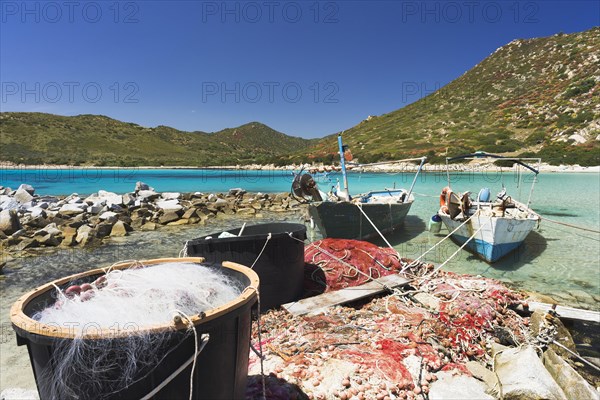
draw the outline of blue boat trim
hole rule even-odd
[[[478,239],[473,239],[466,246],[474,252],[478,254],[488,262],[494,262],[519,247],[523,242],[503,243],[494,244]],[[453,237],[460,245],[464,244],[468,239],[467,237],[455,235]]]

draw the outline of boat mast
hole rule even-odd
[[[345,162],[344,151],[344,147],[342,141],[342,133],[338,133],[338,144],[340,157],[340,161],[341,169],[343,180],[343,189],[342,193],[338,194],[338,196],[346,200],[350,200],[350,197],[348,187],[348,183]]]

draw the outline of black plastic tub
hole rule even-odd
[[[260,282],[260,292],[261,312],[299,299],[302,295],[304,272],[304,241],[306,237],[306,228],[304,224],[286,223],[269,223],[245,227],[241,236],[237,236],[241,228],[226,231],[237,237],[218,238],[221,232],[216,233],[192,240],[187,242],[187,255],[202,257],[208,261],[215,262],[227,260],[242,264],[250,267],[255,263],[253,268],[259,276]],[[268,234],[272,236],[267,243]]]
[[[245,289],[236,299],[200,315],[191,316],[200,343],[207,333],[210,337],[197,357],[193,379],[193,398],[199,400],[220,399],[225,400],[245,398],[248,369],[248,358],[251,333],[251,313],[257,302],[257,293],[255,289],[259,284],[258,277],[252,270],[236,263],[226,262],[222,264],[201,264],[214,268],[218,268]],[[70,388],[77,388],[76,396],[81,399],[141,399],[158,388],[170,377],[176,376],[153,395],[151,399],[188,399],[190,392],[191,363],[182,370],[183,365],[191,360],[195,352],[194,334],[186,333],[187,326],[183,323],[178,325],[153,326],[132,332],[115,333],[109,329],[87,333],[80,340],[87,340],[98,353],[89,355],[98,359],[104,357],[118,360],[126,355],[118,351],[122,343],[136,339],[136,335],[154,335],[162,338],[154,351],[161,355],[158,363],[140,371],[133,381],[117,389],[110,387],[110,391],[82,374],[73,374],[66,383]],[[55,285],[63,289],[72,284],[90,283],[106,272],[102,269],[97,269],[51,282],[21,297],[11,308],[11,320],[17,335],[17,345],[27,345],[39,395],[41,400],[58,398],[53,388],[56,365],[55,355],[60,357],[74,339],[74,333],[67,328],[42,324],[32,319],[32,315],[54,302]],[[169,262],[202,262],[202,258],[179,258],[141,261],[145,265]],[[123,372],[117,369],[107,375],[107,379],[118,378]],[[126,269],[134,263],[128,262],[111,267],[114,269]]]

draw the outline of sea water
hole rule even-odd
[[[8,261],[0,280],[1,365],[0,390],[9,387],[35,388],[25,347],[16,347],[14,333],[10,325],[8,311],[13,302],[22,294],[51,280],[123,260],[174,257],[178,255],[186,240],[219,231],[254,223],[282,221],[295,222],[303,221],[301,215],[274,214],[261,219],[220,219],[212,222],[210,227],[192,226],[162,229],[154,232],[137,232],[96,249],[64,249],[45,255]],[[543,219],[539,227],[530,234],[519,249],[494,264],[485,263],[466,251],[460,251],[444,268],[455,272],[473,274],[499,279],[524,290],[535,291],[552,296],[564,304],[598,310],[600,302],[600,234],[572,228]],[[250,192],[288,192],[294,175],[289,171],[199,170],[186,169],[130,170],[67,169],[61,173],[38,170],[2,169],[0,177],[0,185],[16,188],[21,183],[32,184],[38,194],[89,194],[101,189],[121,193],[133,191],[136,181],[143,181],[159,191],[202,192],[221,192],[238,186]],[[544,217],[563,223],[600,230],[600,173],[541,173],[531,196],[531,207]],[[417,258],[448,233],[444,227],[439,235],[426,231],[427,222],[439,207],[439,193],[447,185],[446,174],[429,172],[421,175],[414,185],[415,201],[401,230],[387,237],[403,257]],[[462,192],[468,190],[475,194],[485,187],[490,188],[493,196],[504,186],[513,198],[526,202],[530,194],[532,175],[509,170],[502,172],[451,174],[451,189]],[[409,173],[365,173],[351,172],[349,176],[350,192],[354,194],[386,188],[410,188],[414,175]],[[423,259],[438,265],[456,252],[459,246],[447,240]],[[325,191],[336,185],[341,175],[334,173],[320,179],[320,188]],[[379,245],[386,245],[382,240],[374,240]],[[311,238],[319,239],[317,231]]]

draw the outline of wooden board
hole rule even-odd
[[[560,318],[571,319],[600,323],[600,312],[587,310],[577,309],[575,308],[557,305],[555,310]],[[552,305],[544,303],[529,301],[529,310],[533,312],[534,311],[538,310],[546,312],[552,308]]]
[[[384,285],[391,288],[407,284],[409,280],[397,274],[388,275],[360,286],[347,288],[336,291],[324,293],[316,296],[285,304],[282,307],[289,312],[295,315],[315,314],[328,307],[346,303],[379,293],[385,290]]]

